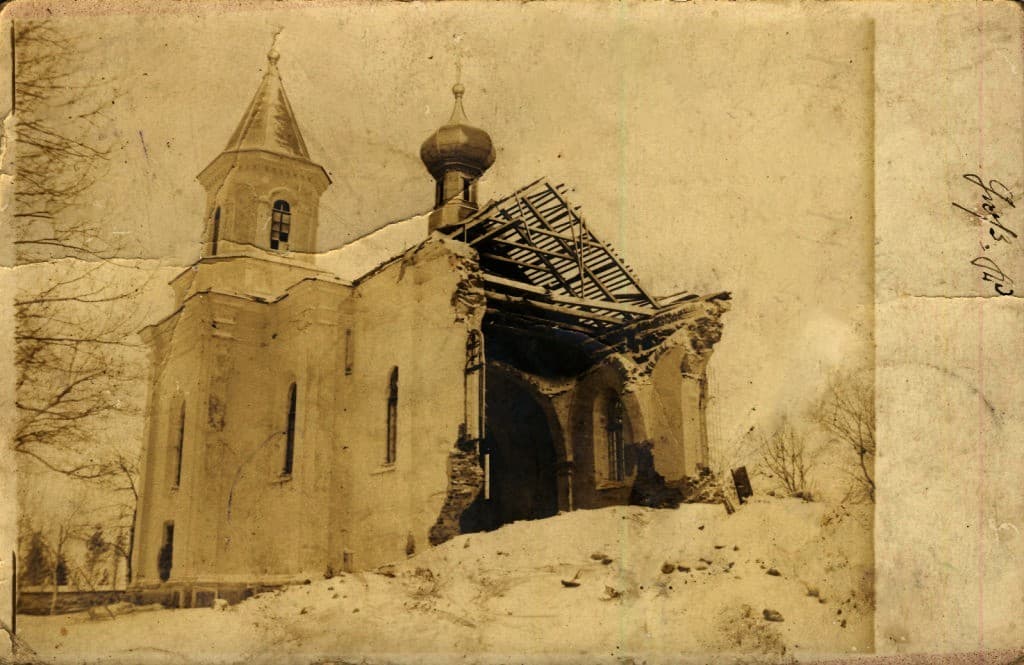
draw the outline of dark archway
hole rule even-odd
[[[519,520],[538,519],[555,515],[558,511],[557,459],[554,438],[545,412],[527,386],[499,371],[489,371],[487,375],[486,402],[486,434],[484,452],[490,454],[490,498],[483,507],[481,528],[488,529]]]

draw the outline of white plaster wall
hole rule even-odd
[[[647,402],[654,447],[653,451],[656,470],[668,480],[675,480],[697,474],[697,465],[705,463],[707,453],[703,449],[703,421],[700,415],[700,387],[698,378],[681,372],[681,364],[688,352],[683,346],[669,351],[660,357],[652,370]]]
[[[291,268],[296,284],[277,302],[263,302],[221,293],[200,293],[187,300],[181,312],[161,325],[168,357],[154,382],[151,444],[139,531],[140,581],[157,581],[156,565],[164,521],[175,521],[175,548],[172,581],[249,581],[308,577],[343,568],[346,551],[354,568],[366,568],[403,557],[410,542],[423,549],[444,502],[448,485],[447,465],[466,412],[463,382],[467,331],[479,325],[480,313],[453,305],[464,257],[453,255],[444,243],[432,241],[368,279],[356,289],[323,281],[304,280],[307,271]],[[384,465],[389,372],[393,366],[400,367],[397,456],[394,465]],[[187,388],[189,405],[181,488],[168,487],[177,432],[177,386]],[[289,386],[298,385],[293,473],[282,478]],[[252,276],[260,265],[248,258],[219,267],[201,265],[199,281],[215,285],[223,275],[206,276],[211,269],[231,277]],[[284,267],[271,264],[273,282],[282,283]],[[349,329],[352,347],[346,355],[345,342]]]
[[[466,259],[451,254],[443,243],[432,241],[363,282],[356,290],[353,367],[342,389],[338,432],[344,451],[339,458],[348,486],[346,507],[338,517],[344,547],[354,554],[354,567],[365,568],[404,557],[410,534],[417,550],[428,546],[428,532],[440,513],[448,487],[448,456],[454,449],[465,414],[464,369],[468,330],[478,326],[482,311],[463,318],[452,303],[460,278],[455,265]],[[387,400],[390,371],[399,366],[399,395],[397,421],[397,457],[394,465],[385,466]]]

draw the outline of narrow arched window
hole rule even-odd
[[[273,205],[271,225],[270,245],[272,249],[287,250],[290,230],[291,212],[289,202],[282,200],[276,200]]]
[[[220,223],[221,211],[220,207],[217,207],[213,216],[211,238],[211,255],[217,255],[220,229]]]
[[[390,371],[387,407],[387,431],[385,463],[390,464],[396,462],[397,448],[397,420],[399,368],[395,367]]]
[[[352,330],[348,328],[345,332],[344,365],[344,371],[345,375],[351,375],[353,370],[354,362],[354,343]]]
[[[467,202],[471,201],[471,187],[472,181],[468,178],[463,178],[463,200]]]
[[[297,388],[295,383],[292,383],[289,389],[285,453],[282,475],[291,475],[293,467],[295,436],[296,410],[297,408]]]
[[[625,479],[631,470],[627,469],[626,450],[626,445],[624,433],[625,427],[625,417],[623,404],[620,397],[616,394],[610,394],[607,400],[605,417],[608,454],[608,476],[610,480],[620,481]]]
[[[175,439],[175,473],[173,487],[178,487],[181,483],[183,459],[183,451],[185,435],[186,413],[186,407],[184,402],[181,403]]]

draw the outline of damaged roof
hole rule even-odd
[[[446,232],[453,238],[463,241],[478,251],[483,271],[489,310],[508,324],[547,325],[582,333],[599,340],[608,341],[628,325],[654,317],[680,303],[700,299],[696,294],[677,293],[669,299],[659,300],[646,291],[635,274],[611,246],[600,240],[588,227],[579,209],[567,200],[565,185],[555,185],[542,178],[487,206],[462,224]]]
[[[660,299],[650,294],[622,258],[589,229],[578,206],[573,206],[567,199],[565,187],[541,178],[499,200],[491,202],[460,225],[441,231],[453,240],[464,242],[478,253],[491,320],[516,328],[555,328],[587,336],[603,348],[648,327],[644,322],[659,322],[665,314],[697,301],[728,299],[727,292],[704,296],[684,292]],[[317,256],[316,265],[353,284],[424,242],[428,233],[428,215],[421,215],[384,226],[340,248]]]

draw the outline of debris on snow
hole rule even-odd
[[[447,654],[487,654],[518,653],[529,661],[607,652],[675,654],[712,651],[760,654],[809,654],[870,649],[873,641],[872,544],[869,515],[838,513],[828,505],[787,498],[759,501],[757,496],[730,517],[714,504],[686,504],[670,511],[627,505],[569,512],[545,520],[517,522],[486,533],[459,536],[383,568],[326,579],[255,596],[225,611],[167,610],[125,613],[110,621],[90,621],[87,614],[19,617],[19,635],[47,662],[83,653],[90,662],[113,662],[129,651],[162,650],[171,654],[204,653],[217,662],[279,662],[295,652],[336,654],[340,660],[357,662],[375,654]],[[782,570],[800,571],[799,578],[765,576],[757,560]],[[691,572],[701,557],[716,561],[700,575]],[[809,587],[836,603],[807,602]],[[758,609],[769,605],[785,622],[768,620]],[[714,554],[717,543],[732,549],[728,560]],[[667,578],[660,568],[671,561],[679,575]],[[608,552],[616,552],[616,566],[601,565]]]

